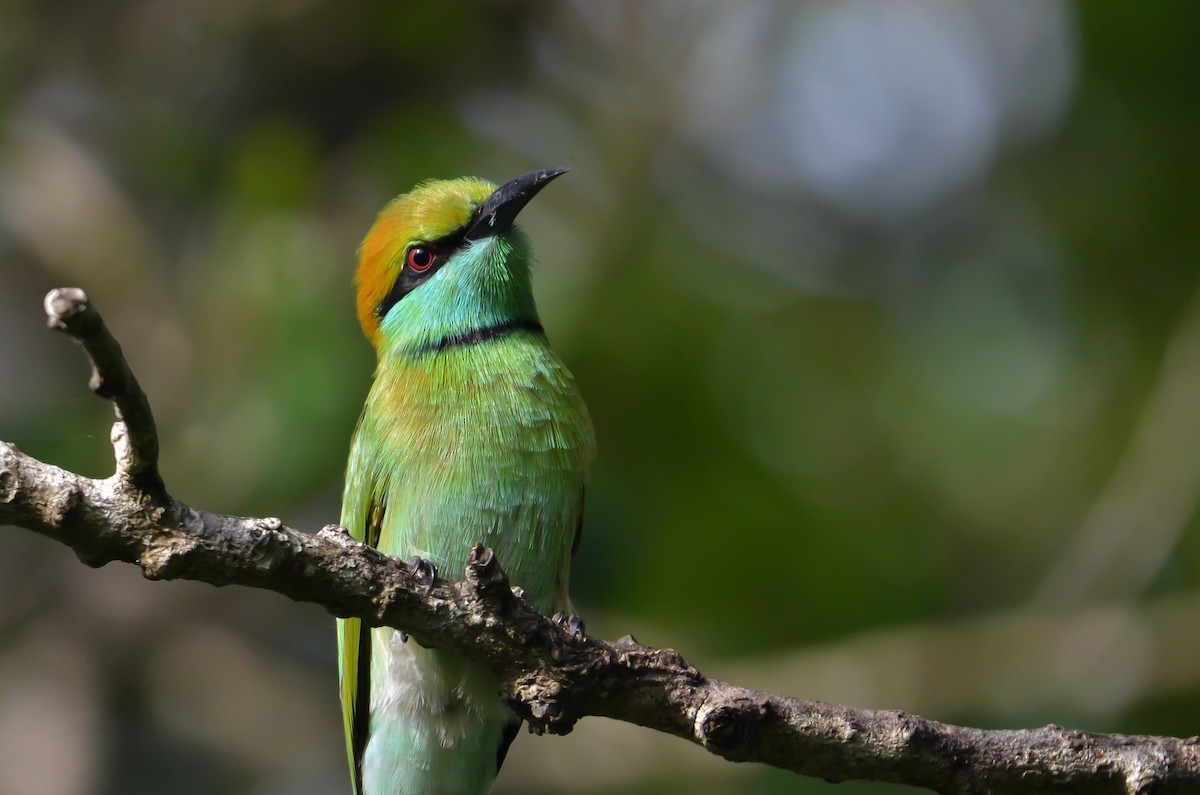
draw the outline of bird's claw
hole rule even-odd
[[[428,580],[428,585],[427,594],[432,591],[436,582],[438,573],[436,564],[419,556],[413,555],[407,562],[417,576]]]
[[[579,615],[569,615],[561,611],[554,614],[551,620],[565,630],[573,641],[579,641],[585,639],[585,622]]]
[[[414,555],[408,559],[407,564],[420,579],[428,579],[427,594],[432,592],[437,579],[437,567],[434,563],[419,556]],[[399,637],[402,643],[407,643],[409,637],[408,633],[400,630]]]

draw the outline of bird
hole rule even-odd
[[[355,276],[357,315],[364,334],[376,352],[376,370],[351,443],[340,522],[355,539],[409,562],[432,581],[439,571],[464,571],[470,547],[479,542],[492,549],[513,583],[539,611],[574,615],[568,592],[571,561],[579,547],[587,473],[595,452],[594,427],[573,376],[549,344],[537,314],[531,287],[532,244],[513,222],[526,203],[567,169],[540,169],[499,185],[475,177],[425,181],[386,204],[361,244]],[[498,696],[498,682],[482,667],[453,652],[422,647],[399,629],[370,627],[355,617],[337,621],[340,694],[354,795],[479,795],[489,791],[521,723]]]

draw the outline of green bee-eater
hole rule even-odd
[[[387,204],[362,244],[356,276],[358,318],[378,357],[374,379],[354,437],[347,471],[341,521],[354,537],[396,557],[415,558],[426,571],[463,572],[470,547],[477,541],[493,548],[512,581],[540,611],[571,611],[568,595],[569,562],[579,542],[586,471],[595,451],[592,424],[571,374],[550,347],[535,310],[530,281],[531,248],[527,237],[512,224],[516,215],[539,190],[566,170],[539,170],[499,186],[474,178],[427,182]],[[520,724],[499,698],[497,682],[481,668],[456,654],[424,648],[397,630],[365,628],[357,619],[338,620],[341,696],[354,789],[360,795],[477,795],[488,791]]]

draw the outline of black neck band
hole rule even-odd
[[[537,319],[516,319],[447,336],[437,340],[425,343],[409,351],[417,355],[440,352],[452,348],[470,346],[496,339],[514,331],[522,330],[544,335],[544,329]]]

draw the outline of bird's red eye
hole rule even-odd
[[[436,257],[430,250],[421,246],[414,246],[408,250],[406,261],[408,266],[414,271],[419,273],[427,271],[431,267],[435,261]]]

